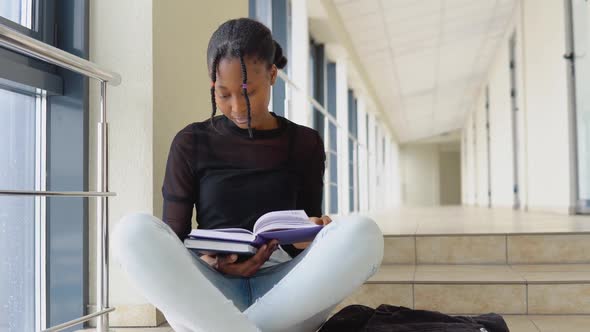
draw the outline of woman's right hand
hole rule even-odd
[[[278,240],[272,240],[272,241],[258,249],[255,255],[245,261],[238,263],[236,263],[238,256],[237,254],[223,255],[204,255],[200,257],[202,259],[217,270],[225,274],[244,277],[250,277],[254,275],[264,263],[268,260],[271,255],[278,247]]]

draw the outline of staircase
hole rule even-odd
[[[512,331],[523,332],[533,331],[538,332],[558,331],[563,332],[590,331],[590,306],[590,232],[563,232],[563,221],[558,221],[551,226],[561,227],[560,232],[523,233],[477,233],[475,227],[463,233],[445,234],[441,230],[435,234],[386,235],[384,259],[380,270],[357,291],[337,307],[336,311],[349,304],[363,304],[373,307],[383,303],[418,309],[433,310],[455,315],[473,315],[494,312],[503,315]]]

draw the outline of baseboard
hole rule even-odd
[[[116,310],[110,313],[109,314],[109,326],[114,327],[156,327],[166,322],[164,315],[156,308],[151,304],[139,304],[115,305]],[[92,313],[96,311],[96,305],[87,305],[88,313]],[[88,326],[95,327],[96,323],[95,318],[89,321]]]

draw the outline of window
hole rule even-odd
[[[325,58],[324,45],[314,43],[313,39],[311,39],[310,48],[310,92],[314,99],[320,103],[321,105],[325,107],[325,91],[326,87],[325,85],[326,81],[325,76],[326,67]],[[322,112],[312,105],[313,113],[313,126],[319,133],[322,138],[324,138],[325,117]]]
[[[37,327],[40,301],[36,296],[39,269],[36,261],[39,257],[36,246],[36,233],[41,222],[39,211],[42,199],[29,196],[0,196],[0,271],[0,328],[4,331],[35,331]],[[22,86],[0,76],[0,189],[9,190],[39,190],[42,168],[37,167],[41,161],[39,153],[41,133],[40,126],[41,105],[44,101],[41,90]],[[32,0],[10,0],[0,2],[0,24],[31,35],[32,19]],[[11,60],[15,63],[22,62],[22,58],[5,50],[1,50],[0,56],[3,60],[0,65],[4,65]]]
[[[85,315],[87,303],[87,200],[80,198],[45,198],[37,196],[0,196],[0,311],[0,331],[38,331]],[[44,62],[0,47],[0,190],[87,191],[88,79]],[[1,0],[0,5],[0,24],[27,36],[56,47],[54,38],[60,40],[59,48],[87,59],[88,0],[78,0],[75,7],[66,1],[42,0]],[[77,330],[82,326],[75,326],[67,331]],[[58,22],[61,29],[54,29]]]
[[[0,16],[11,21],[27,28],[31,30],[32,24],[32,20],[33,16],[32,13],[33,5],[32,0],[5,0],[0,3]]]
[[[350,211],[358,211],[359,207],[358,200],[358,125],[358,114],[357,99],[354,95],[353,91],[349,89],[348,92],[348,129],[349,133],[348,144],[348,154],[349,176],[349,199]]]
[[[324,51],[324,46],[321,44],[316,44],[312,38],[310,38],[309,71],[309,84],[310,94],[321,106],[325,108],[326,81],[325,76],[326,67]],[[323,112],[312,103],[311,108],[313,111],[313,128],[317,130],[321,138],[325,143],[326,118]],[[326,211],[326,201],[328,196],[325,190],[322,202],[322,211]]]
[[[36,303],[35,299],[36,279],[36,250],[35,233],[41,221],[36,213],[40,200],[34,197],[0,196],[0,263],[0,331],[36,331],[35,320]],[[42,99],[36,96],[0,89],[0,150],[0,188],[7,190],[32,190],[39,189],[37,185],[42,175],[36,171],[36,166],[40,161],[37,153],[40,131],[38,129]]]
[[[291,20],[290,5],[289,0],[275,0],[271,1],[255,0],[249,0],[249,17],[253,18],[265,24],[272,30],[273,38],[278,42],[282,49],[285,56],[290,59],[290,42],[291,38],[290,33]],[[287,85],[283,80],[277,79],[272,89],[272,100],[271,105],[273,113],[283,116],[288,116],[285,104],[287,97]],[[286,67],[282,69],[287,75],[289,72],[290,62],[288,62]]]
[[[271,2],[272,10],[272,31],[274,39],[280,44],[284,54],[289,59],[290,43],[289,45],[290,35],[290,8],[288,0],[274,0]],[[273,87],[272,93],[272,108],[273,112],[284,117],[286,114],[285,106],[286,94],[286,84],[283,80],[277,79]],[[282,69],[287,75],[289,72],[288,68],[289,63],[288,61],[288,66]]]
[[[328,134],[327,155],[328,171],[329,177],[327,182],[329,193],[329,213],[338,213],[338,178],[337,155],[338,151],[337,138],[337,128],[334,123],[330,122],[328,126]],[[337,113],[336,94],[336,63],[330,61],[327,65],[327,109],[329,114],[335,118]]]

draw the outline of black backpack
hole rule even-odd
[[[323,324],[318,332],[443,332],[510,332],[502,316],[493,313],[476,316],[449,316],[436,311],[416,310],[383,304],[375,309],[362,305],[351,305],[342,309]]]

